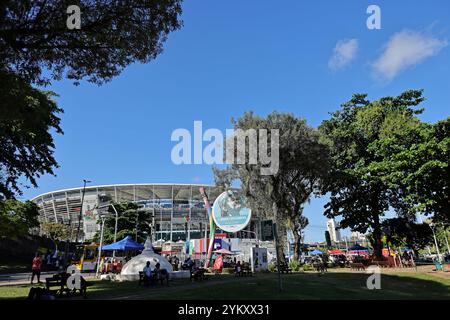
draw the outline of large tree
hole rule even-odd
[[[258,143],[259,161],[255,164],[251,164],[249,160],[249,148],[239,149],[237,143],[235,147],[236,154],[243,153],[247,160],[245,164],[234,163],[232,167],[240,181],[242,190],[249,202],[250,207],[258,214],[273,219],[281,229],[291,228],[295,239],[295,259],[299,258],[301,245],[301,232],[309,222],[302,214],[304,205],[315,192],[319,192],[323,178],[328,170],[328,148],[319,142],[319,136],[317,131],[307,125],[305,120],[298,118],[291,114],[274,112],[263,118],[248,112],[234,122],[234,128],[248,134],[251,129],[266,129],[269,138],[267,142],[268,154],[274,154],[273,143],[275,138],[270,130],[277,129],[279,134],[278,145],[278,159],[273,159],[279,162],[278,171],[268,175],[261,174],[261,168],[266,166],[261,162],[261,153],[266,153],[262,146],[266,143],[259,134],[257,138]],[[277,245],[277,252],[280,260],[284,261],[283,246]]]
[[[125,203],[116,203],[114,206],[118,212],[117,235],[116,240],[120,240],[126,236],[132,236],[135,240],[137,235],[137,241],[143,243],[147,237],[151,235],[152,212],[139,210],[139,206],[135,203],[129,202]],[[110,207],[108,208],[109,214],[105,220],[103,240],[106,243],[112,243],[114,239],[115,225],[116,220],[115,215],[115,211]],[[100,238],[100,231],[98,231],[94,237],[94,241],[98,242]],[[102,223],[99,219],[98,224]]]
[[[340,110],[331,114],[331,119],[324,121],[320,127],[325,142],[329,144],[333,163],[329,181],[326,191],[331,193],[330,199],[326,206],[325,215],[331,217],[342,216],[341,224],[343,228],[349,227],[353,230],[363,232],[371,230],[372,245],[376,256],[381,257],[382,243],[381,218],[390,207],[396,208],[398,212],[408,211],[408,204],[403,201],[398,187],[394,186],[387,180],[388,172],[385,155],[379,154],[380,144],[391,138],[390,129],[395,128],[401,128],[407,124],[412,126],[419,121],[415,116],[423,111],[413,109],[424,100],[421,90],[409,90],[395,97],[385,97],[373,102],[368,101],[365,94],[355,94],[349,102],[343,104]]]
[[[428,245],[433,243],[433,239],[432,232],[428,224],[424,223],[417,223],[405,217],[395,217],[397,218],[386,219],[382,224],[382,229],[387,241],[391,244],[397,247],[405,247],[413,249],[416,254],[418,254],[419,250],[424,248]]]
[[[39,212],[36,204],[30,201],[23,202],[12,199],[0,201],[0,237],[11,237],[26,236],[30,230],[39,226],[38,218]]]
[[[179,19],[181,12],[181,0],[132,0],[126,1],[104,0],[48,0],[44,1],[32,0],[6,0],[0,2],[0,36],[1,68],[13,71],[29,82],[45,84],[51,79],[59,79],[64,76],[75,81],[85,78],[89,81],[100,84],[119,74],[123,68],[136,61],[145,63],[153,59],[162,52],[163,45],[169,33],[180,28],[182,23]],[[65,25],[68,18],[67,10],[70,5],[78,5],[81,10],[81,29],[70,29]],[[44,77],[43,70],[48,71]]]
[[[401,129],[396,125],[391,125],[387,127],[389,133],[388,138],[384,139],[377,144],[377,154],[384,157],[383,168],[387,172],[386,179],[392,188],[397,188],[399,201],[403,205],[402,210],[410,216],[420,213],[431,216],[436,223],[442,223],[446,226],[450,226],[450,170],[449,166],[450,152],[450,117],[434,124],[406,121],[395,121],[401,125]]]
[[[54,144],[51,132],[62,133],[60,126],[60,119],[57,114],[63,112],[51,98],[55,95],[51,92],[38,90],[13,73],[0,71],[0,95],[2,99],[0,105],[0,199],[9,198],[21,193],[19,179],[24,176],[33,186],[37,186],[36,179],[41,175],[47,173],[52,174],[57,163],[53,155],[54,149]]]
[[[65,225],[60,223],[54,222],[46,222],[41,224],[40,229],[41,227],[41,232],[49,238],[51,239],[55,246],[55,250],[58,250],[58,242],[61,241],[68,241],[70,236],[70,232],[68,226]]]
[[[61,110],[52,99],[53,93],[33,87],[33,85],[47,85],[64,77],[73,80],[76,85],[82,79],[98,84],[108,81],[119,74],[127,66],[134,62],[145,63],[157,57],[162,51],[169,33],[180,28],[181,0],[132,0],[128,1],[100,0],[96,1],[88,0],[26,0],[20,1],[6,0],[0,2],[0,187],[0,199],[13,197],[20,192],[19,178],[23,177],[36,187],[36,179],[43,174],[53,174],[57,164],[53,154],[54,145],[51,132],[62,133],[58,116]],[[67,11],[70,5],[77,5],[81,10],[81,22],[80,29],[69,29],[66,23],[70,15]]]

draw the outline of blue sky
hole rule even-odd
[[[356,92],[367,92],[372,99],[387,95],[394,95],[411,88],[424,88],[427,99],[422,120],[433,122],[449,116],[450,70],[450,1],[365,1],[361,0],[331,1],[189,0],[183,4],[184,28],[170,35],[162,55],[147,65],[133,64],[111,82],[100,87],[83,81],[79,87],[66,80],[53,83],[50,89],[59,94],[58,103],[65,111],[62,117],[63,136],[55,136],[56,146],[55,156],[60,165],[55,177],[47,175],[40,178],[36,189],[24,189],[23,200],[47,191],[80,186],[84,178],[92,180],[93,184],[164,182],[187,183],[212,183],[211,167],[205,165],[174,165],[169,155],[174,144],[169,138],[175,128],[193,129],[193,120],[202,120],[204,128],[230,129],[230,119],[250,110],[263,116],[274,110],[289,112],[306,119],[310,125],[316,126]],[[306,241],[323,240],[326,220],[323,216],[323,206],[327,199],[313,199],[304,211],[311,224],[306,231]],[[371,3],[381,7],[381,30],[369,30],[366,26],[367,8]]]

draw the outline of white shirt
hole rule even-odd
[[[144,274],[148,277],[151,277],[151,271],[152,273],[151,268],[150,266],[147,267],[146,265],[143,270]]]

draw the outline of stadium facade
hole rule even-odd
[[[61,223],[70,226],[71,238],[74,242],[77,232],[80,210],[82,211],[82,220],[80,226],[80,241],[90,241],[99,229],[99,209],[105,203],[105,199],[113,203],[133,202],[138,204],[140,210],[150,211],[152,215],[152,236],[154,240],[162,239],[173,241],[202,238],[208,226],[208,221],[204,203],[199,191],[199,187],[204,187],[212,204],[221,191],[216,187],[211,185],[187,184],[116,184],[114,185],[88,186],[84,189],[84,198],[83,202],[83,187],[53,191],[39,195],[31,200],[37,204],[39,211],[39,221]],[[252,219],[246,229],[233,235],[240,238],[259,238],[261,226],[260,221],[252,213]]]

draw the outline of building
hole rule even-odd
[[[53,222],[65,224],[70,227],[71,239],[75,241],[78,225],[80,210],[82,215],[79,240],[86,241],[91,240],[100,227],[98,223],[99,210],[106,203],[136,202],[139,206],[139,210],[146,210],[152,213],[153,236],[155,240],[161,239],[174,241],[204,237],[205,230],[209,229],[209,223],[203,201],[199,191],[199,187],[204,187],[212,205],[220,191],[217,187],[209,185],[187,184],[118,184],[114,185],[86,186],[83,200],[83,187],[53,191],[39,195],[31,200],[37,204],[39,211],[39,222]],[[260,232],[260,222],[253,213],[251,222],[244,231],[238,232],[238,236],[242,238],[259,238]]]
[[[365,235],[357,231],[352,231],[351,234],[351,239],[352,241],[361,242],[365,242],[367,240]]]
[[[327,222],[327,229],[330,235],[331,241],[336,243],[341,241],[341,237],[339,227],[336,223],[334,219],[329,219]]]

